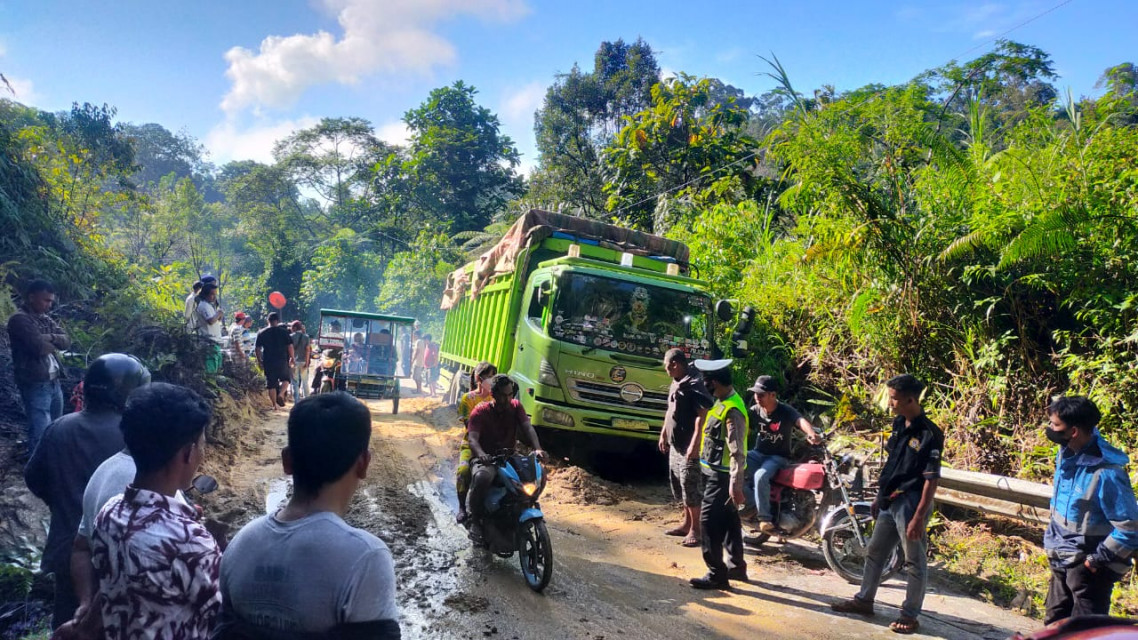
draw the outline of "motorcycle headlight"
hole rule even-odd
[[[537,489],[536,483],[530,482],[522,484],[522,491],[528,496],[533,496]]]

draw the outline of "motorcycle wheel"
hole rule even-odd
[[[518,547],[520,566],[524,578],[530,589],[538,593],[542,592],[551,580],[553,567],[552,546],[544,521],[540,519],[533,519],[521,524],[518,533]]]
[[[851,584],[861,584],[864,573],[865,557],[866,550],[858,544],[848,513],[842,511],[837,514],[828,531],[823,535],[822,550],[827,564],[840,576]],[[860,525],[867,544],[872,534],[875,521],[868,505],[856,505],[855,509],[857,521]],[[887,560],[883,569],[881,579],[883,581],[891,577],[900,569],[903,559],[903,554],[899,543]]]

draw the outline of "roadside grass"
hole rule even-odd
[[[1050,568],[1041,544],[1041,529],[1013,521],[995,520],[947,520],[940,517],[930,538],[932,559],[953,582],[967,589],[972,596],[1041,620],[1045,612],[1044,602],[1050,578]],[[1138,581],[1132,570],[1115,588],[1111,615],[1132,617],[1138,614]]]

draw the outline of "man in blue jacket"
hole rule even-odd
[[[1096,428],[1101,416],[1097,407],[1085,396],[1068,396],[1054,399],[1047,409],[1050,423],[1046,430],[1047,438],[1060,446],[1057,457],[1050,521],[1043,543],[1053,571],[1046,603],[1045,624],[1073,616],[1108,614],[1114,585],[1129,569],[1133,552],[1138,548],[1138,508],[1125,466],[1129,463],[1128,455],[1103,439]]]

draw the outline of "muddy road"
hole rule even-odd
[[[629,485],[610,484],[572,466],[554,464],[542,503],[553,542],[555,567],[552,583],[543,595],[533,594],[523,583],[516,558],[507,560],[471,550],[463,529],[454,522],[453,460],[460,429],[454,412],[427,399],[403,398],[400,416],[390,415],[390,402],[370,402],[375,418],[372,468],[348,515],[348,521],[385,539],[395,557],[404,638],[580,638],[592,640],[679,638],[896,638],[887,627],[904,595],[904,582],[891,579],[879,592],[879,616],[870,620],[831,614],[829,604],[856,591],[827,569],[816,544],[773,544],[748,554],[750,584],[734,583],[731,592],[703,592],[690,589],[686,579],[705,573],[699,550],[684,548],[661,533],[676,515],[663,481]],[[219,476],[225,488],[209,498],[208,509],[236,527],[274,507],[288,494],[287,480],[280,475],[279,450],[284,441],[285,417],[282,413],[248,427],[245,452],[235,458],[207,462],[207,470]],[[920,637],[996,640],[1039,625],[1032,620],[955,593],[938,583],[934,567]]]

